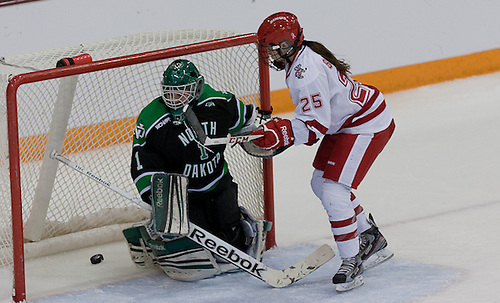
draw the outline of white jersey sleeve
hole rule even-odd
[[[375,133],[388,127],[392,120],[392,114],[386,106],[383,95],[374,87],[368,86],[338,72],[335,66],[305,45],[299,51],[293,62],[287,68],[287,74],[286,81],[292,100],[296,107],[294,113],[296,118],[292,120],[292,126],[295,138],[294,145],[313,144],[324,135],[340,133]]]

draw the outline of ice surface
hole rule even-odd
[[[31,302],[239,302],[399,302],[441,303],[446,302],[499,302],[497,287],[500,283],[500,266],[496,254],[500,247],[498,217],[500,213],[500,160],[499,120],[500,116],[500,72],[385,95],[387,101],[396,118],[397,127],[394,136],[356,193],[366,211],[372,213],[395,254],[394,258],[364,274],[365,285],[348,293],[337,294],[330,280],[340,263],[338,256],[309,276],[287,288],[274,289],[246,273],[236,273],[196,282],[173,281],[157,270],[138,270],[130,261],[125,243],[115,243],[27,261],[27,295]],[[290,266],[323,243],[334,245],[325,213],[310,189],[311,164],[316,147],[299,146],[289,149],[274,159],[277,241],[279,247],[265,253],[263,262],[278,270]],[[4,268],[0,272],[0,302],[10,302],[10,273]],[[96,253],[103,253],[105,260],[101,264],[91,265],[88,258]]]

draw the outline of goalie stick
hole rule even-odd
[[[278,288],[285,287],[300,280],[314,271],[334,257],[335,253],[329,245],[325,244],[318,248],[312,253],[294,265],[281,270],[271,268],[259,261],[231,245],[192,223],[191,222],[187,237],[218,256],[271,286]],[[151,206],[140,199],[135,197],[116,186],[102,179],[98,176],[52,150],[50,157],[59,161],[73,169],[121,195],[123,197],[144,209],[151,211]]]

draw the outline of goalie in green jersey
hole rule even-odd
[[[256,258],[260,258],[268,222],[257,221],[243,208],[238,206],[238,186],[233,180],[224,157],[225,145],[204,146],[200,140],[199,131],[210,137],[225,137],[229,134],[250,133],[255,127],[256,112],[253,105],[245,105],[232,94],[218,91],[208,85],[194,64],[187,60],[179,59],[172,62],[165,71],[161,82],[162,94],[147,105],[139,115],[134,133],[131,166],[131,176],[143,201],[153,206],[152,217],[149,222],[123,231],[129,245],[132,260],[139,266],[159,265],[171,278],[182,280],[191,281],[213,276],[234,269],[232,265],[223,262],[177,231],[172,232],[171,226],[166,221],[172,222],[189,221],[205,229],[214,235]],[[173,189],[166,196],[156,195],[152,188],[160,188],[163,194],[164,179]],[[178,209],[186,208],[184,212],[168,213],[174,207]],[[186,118],[188,111],[193,120]],[[164,208],[166,202],[171,205]]]

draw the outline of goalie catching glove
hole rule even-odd
[[[292,145],[294,138],[291,124],[290,120],[276,117],[271,120],[267,122],[257,129],[252,132],[252,135],[263,135],[263,137],[257,139],[252,141],[255,145],[263,149],[268,150],[275,150],[282,147],[288,147]]]

